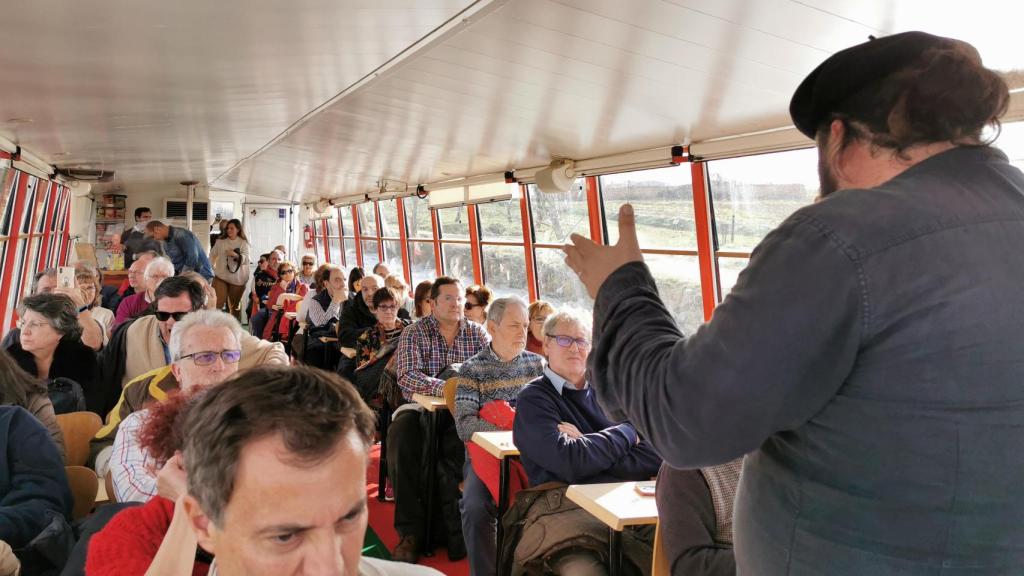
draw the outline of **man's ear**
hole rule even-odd
[[[171,366],[171,370],[173,375],[180,385],[181,379],[180,370],[176,362],[172,362]]]
[[[209,553],[216,555],[214,536],[217,529],[213,523],[202,510],[197,500],[192,495],[185,495],[183,503],[185,512],[198,544]]]

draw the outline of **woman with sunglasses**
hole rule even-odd
[[[102,410],[104,395],[97,378],[97,357],[93,350],[81,342],[82,331],[75,305],[69,297],[61,294],[44,293],[26,297],[18,307],[19,333],[6,350],[25,372],[47,383],[49,387],[56,386],[67,390],[71,398],[69,403],[57,402],[56,408],[58,413],[77,409],[79,394],[84,394],[87,409],[103,416]],[[67,380],[77,383],[82,390],[78,391]]]
[[[484,325],[487,318],[487,308],[493,298],[493,293],[489,288],[483,285],[475,284],[466,288],[465,299],[465,318],[479,324]]]
[[[278,268],[278,281],[271,290],[267,300],[268,306],[276,309],[281,314],[272,314],[271,319],[264,328],[262,336],[263,340],[272,340],[275,332],[286,339],[288,333],[289,321],[284,315],[286,302],[292,300],[300,302],[309,290],[309,286],[297,280],[297,271],[295,265],[289,261],[283,261]]]

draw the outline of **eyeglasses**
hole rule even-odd
[[[220,352],[210,351],[203,351],[177,357],[180,360],[191,358],[196,365],[202,367],[211,365],[215,363],[219,356],[225,364],[234,364],[239,362],[241,354],[241,350],[224,350]]]
[[[47,322],[37,322],[39,321],[29,322],[18,320],[17,326],[23,331],[29,330],[34,331],[41,328],[47,326],[51,325]]]
[[[189,313],[188,311],[180,312],[174,312],[156,311],[155,314],[159,321],[163,322],[173,317],[176,322],[181,320],[183,317]]]
[[[591,346],[591,341],[584,338],[574,338],[569,336],[546,334],[547,337],[553,338],[558,345],[563,348],[569,348],[574,343],[576,344],[579,350],[588,350]]]
[[[302,262],[302,266],[306,267],[307,266],[312,266],[316,263],[312,262]]]
[[[281,275],[293,273],[296,271],[293,269],[287,269],[279,272]]]
[[[473,303],[467,301],[465,304],[465,310],[469,311],[470,310],[477,307],[484,307],[484,305],[482,304],[471,304]]]
[[[376,310],[387,311],[393,311],[398,309],[397,305],[380,305],[376,307]]]

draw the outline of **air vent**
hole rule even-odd
[[[165,200],[164,218],[169,219],[184,220],[187,215],[187,199],[182,199],[170,198]],[[204,201],[193,201],[193,221],[208,221],[208,202]]]

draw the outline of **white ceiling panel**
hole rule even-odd
[[[0,54],[0,133],[53,164],[115,169],[123,187],[144,182],[175,182],[185,179],[211,180],[266,144],[291,125],[461,12],[472,0],[296,0],[194,1],[110,0],[75,2],[49,0],[21,3],[5,7],[2,23],[4,47]]]
[[[272,0],[158,3],[148,0],[102,0],[94,3],[45,1],[23,4],[4,13],[5,50],[0,51],[0,133],[57,165],[87,165],[117,170],[120,185],[198,179],[226,189],[293,200],[364,193],[380,178],[417,183],[547,164],[554,157],[581,159],[773,129],[789,125],[788,101],[800,79],[831,53],[874,36],[915,28],[958,37],[976,44],[988,64],[1002,70],[1023,67],[1014,2],[974,0],[969,11],[953,0],[528,0],[299,0],[287,3]]]

